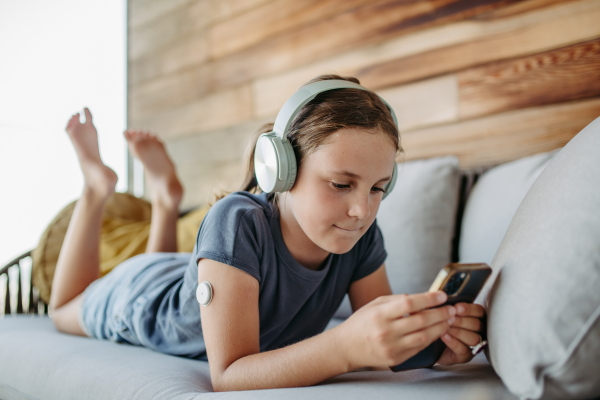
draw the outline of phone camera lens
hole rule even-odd
[[[452,275],[448,281],[444,288],[444,291],[450,296],[456,294],[461,287],[467,276],[467,273],[463,272],[460,272],[462,273]]]

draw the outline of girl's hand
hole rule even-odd
[[[452,306],[445,306],[433,309],[428,309],[443,304],[448,296],[442,292],[435,292],[410,295],[392,295],[379,297],[359,309],[344,322],[334,329],[338,330],[338,339],[345,359],[350,370],[366,367],[381,366],[393,366],[399,364],[413,356],[443,335],[455,321],[456,309]]]
[[[448,365],[468,362],[474,357],[469,346],[476,346],[482,339],[481,334],[483,330],[483,322],[482,320],[485,315],[485,310],[481,305],[477,304],[458,303],[455,307],[458,312],[453,323],[448,332],[441,336],[442,341],[448,345],[437,364]]]

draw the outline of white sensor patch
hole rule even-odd
[[[199,303],[203,306],[208,306],[212,300],[213,294],[213,290],[211,285],[208,281],[204,281],[199,284],[196,292],[196,296]]]

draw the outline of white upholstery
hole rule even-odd
[[[600,248],[600,117],[579,133],[552,159],[532,186],[519,207],[492,263],[492,267],[497,277],[488,298],[488,333],[491,360],[498,373],[511,391],[524,398],[562,399],[595,397],[600,396]]]
[[[211,387],[208,363],[161,354],[145,348],[58,333],[48,317],[17,316],[0,319],[0,399],[7,400],[39,399],[58,400],[119,399],[159,400],[172,399],[295,399],[328,400],[341,398],[348,399],[379,399],[396,398],[434,400],[457,399],[515,399],[502,384],[485,359],[481,357],[469,364],[394,373],[390,371],[357,372],[345,374],[313,387],[224,393],[211,393]]]

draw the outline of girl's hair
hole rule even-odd
[[[329,137],[338,130],[345,128],[359,128],[388,136],[395,147],[398,154],[403,153],[398,130],[387,107],[376,94],[365,90],[344,88],[322,92],[304,106],[296,116],[289,129],[287,137],[294,149],[298,170],[305,158],[326,142]],[[244,156],[244,178],[237,190],[260,194],[261,190],[255,177],[254,166],[254,150],[259,136],[264,133],[271,132],[274,124],[268,123],[260,127],[252,136]],[[326,80],[346,80],[360,84],[359,80],[353,77],[343,77],[336,75],[322,75],[308,81],[303,86],[316,82]],[[277,197],[275,193],[271,193],[268,197],[271,202],[276,203]],[[228,192],[217,193],[215,202],[224,197]]]

